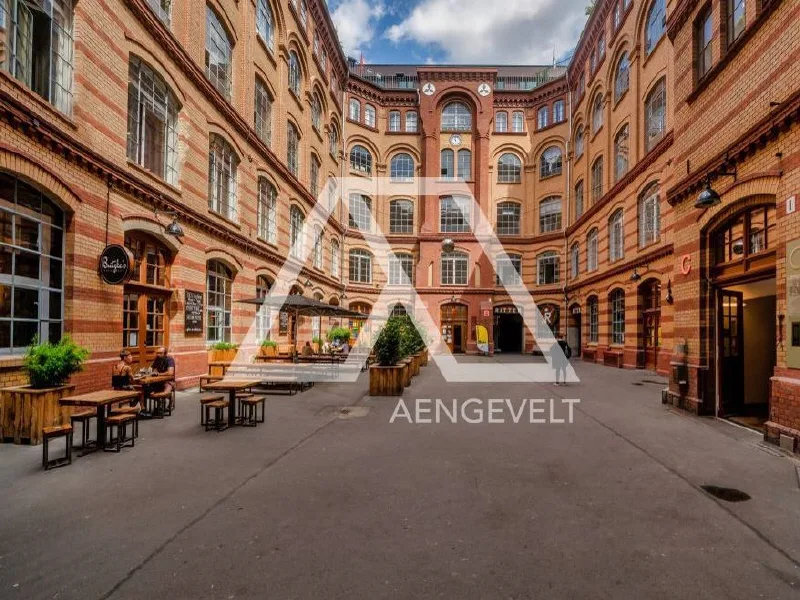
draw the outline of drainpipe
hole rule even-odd
[[[567,95],[568,113],[568,132],[565,147],[565,153],[567,157],[567,164],[565,182],[565,193],[566,209],[565,213],[567,217],[566,222],[563,227],[565,266],[565,283],[563,287],[564,307],[564,318],[561,326],[564,330],[564,338],[566,341],[568,330],[569,309],[566,289],[570,275],[571,259],[569,251],[568,237],[567,233],[568,225],[571,221],[572,204],[571,203],[571,165],[572,161],[570,157],[572,129],[573,124],[572,92],[569,77],[569,67],[568,65],[565,75],[568,91]]]

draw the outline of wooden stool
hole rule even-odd
[[[76,423],[80,423],[82,427],[82,431],[81,446],[74,448],[80,450],[79,456],[82,456],[86,454],[89,448],[90,441],[90,424],[92,419],[97,417],[96,411],[89,409],[73,413],[70,417],[71,425],[74,431]]]
[[[71,464],[72,458],[73,429],[71,425],[58,425],[43,428],[43,468],[46,470]],[[49,441],[59,437],[66,437],[66,453],[65,457],[52,460],[49,459]]]
[[[224,395],[211,395],[209,396],[205,396],[200,398],[200,422],[201,426],[205,426],[206,424],[204,406],[209,403],[217,401],[224,401]]]
[[[228,426],[224,413],[227,408],[229,410],[229,400],[216,400],[204,404],[205,414],[205,430],[208,431],[213,428],[218,432],[225,430]],[[210,410],[213,409],[215,414],[213,422],[210,417]]]
[[[164,418],[164,416],[171,416],[171,403],[172,391],[164,391],[160,392],[154,392],[149,395],[149,401],[153,402],[150,412],[153,418]]]
[[[136,421],[138,415],[131,413],[122,413],[120,414],[113,414],[106,419],[106,424],[108,429],[109,441],[109,445],[116,446],[112,448],[104,447],[106,451],[120,452],[122,447],[127,446],[133,447],[135,444],[135,436],[137,432]],[[132,424],[130,437],[128,437],[128,424]],[[116,430],[116,437],[113,436],[114,427]]]
[[[249,397],[240,400],[241,414],[240,420],[242,425],[254,427],[259,423],[265,423],[265,402],[266,398],[263,396],[256,396],[253,394],[248,394]],[[261,417],[258,419],[258,406],[261,405]]]

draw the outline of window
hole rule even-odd
[[[660,234],[660,217],[659,194],[659,187],[657,183],[653,183],[644,190],[639,199],[639,245],[644,246],[658,241]]]
[[[441,127],[442,131],[466,131],[470,130],[472,125],[471,118],[471,111],[463,102],[451,102],[443,109],[441,117]]]
[[[517,133],[524,133],[524,113],[521,111],[514,111],[512,114],[512,132]]]
[[[620,208],[611,215],[608,222],[609,248],[609,262],[614,262],[624,257],[624,239],[623,216],[623,210]]]
[[[296,206],[292,205],[290,209],[289,237],[290,247],[290,255],[295,258],[303,259],[304,232],[304,223],[305,219],[301,210]]]
[[[274,48],[274,35],[273,14],[268,0],[257,0],[256,13],[256,17],[257,33],[264,41],[271,52]]]
[[[335,239],[331,239],[331,276],[338,279],[340,275],[339,273],[340,255],[340,247],[339,242]]]
[[[312,48],[312,52],[314,56],[318,56],[319,54],[319,45],[320,43],[319,34],[318,30],[315,30],[313,35]]]
[[[469,232],[470,228],[470,212],[471,198],[460,196],[446,196],[440,199],[440,231],[443,233],[460,233]]]
[[[663,36],[666,29],[666,19],[665,0],[653,0],[647,15],[645,34],[645,53],[650,54],[658,42]]]
[[[548,197],[540,202],[539,211],[539,223],[540,233],[545,233],[560,230],[562,226],[561,198],[557,197]]]
[[[746,25],[745,0],[726,0],[727,14],[727,42],[729,46],[738,39],[744,30]]]
[[[390,312],[390,316],[395,317],[404,316],[408,314],[408,311],[404,305],[398,302],[392,306],[392,308]]]
[[[629,128],[626,123],[616,135],[614,142],[614,154],[615,160],[614,169],[615,181],[619,181],[628,171],[629,153]]]
[[[471,179],[471,151],[466,149],[460,149],[457,154],[458,163],[457,168],[457,176],[459,180],[466,181]]]
[[[588,337],[590,343],[597,343],[599,339],[599,305],[597,296],[590,296],[587,301],[588,323],[589,332]]]
[[[338,159],[338,142],[339,140],[338,129],[335,124],[331,124],[328,135],[329,154],[336,159]]]
[[[312,96],[311,105],[311,114],[312,126],[316,131],[320,131],[321,124],[322,106],[319,95],[315,92]]]
[[[260,78],[255,78],[255,85],[254,120],[254,125],[257,137],[269,147],[271,144],[271,121],[272,99],[266,86]]]
[[[463,286],[467,285],[468,259],[468,255],[460,252],[441,253],[441,285],[459,285]]]
[[[405,131],[409,133],[413,133],[417,132],[417,124],[418,116],[415,111],[407,111],[405,117]]]
[[[360,145],[354,145],[350,152],[350,166],[351,170],[359,171],[359,172],[371,175],[372,171],[372,157],[369,151],[364,147]]]
[[[371,200],[369,197],[359,193],[351,193],[349,196],[349,227],[362,231],[371,231]]]
[[[537,110],[537,128],[542,129],[548,126],[549,114],[549,107],[545,106]]]
[[[598,267],[598,229],[592,229],[587,236],[587,271],[590,272],[596,271]]]
[[[359,101],[355,99],[350,99],[349,104],[349,118],[354,121],[360,121],[361,105]]]
[[[414,161],[410,154],[406,153],[399,153],[392,158],[390,162],[390,177],[391,181],[405,182],[413,180],[415,169]]]
[[[287,125],[287,166],[291,173],[298,177],[299,171],[299,151],[300,137],[297,129],[293,123],[289,122]]]
[[[128,133],[127,156],[132,161],[173,185],[177,185],[177,168],[178,114],[180,107],[175,96],[162,78],[145,63],[135,56],[131,56],[129,68],[128,107]]]
[[[210,137],[209,160],[209,209],[231,220],[237,220],[237,172],[239,160],[232,148],[221,136],[212,133]]]
[[[585,72],[581,72],[579,77],[575,95],[577,99],[580,99],[583,95],[585,91]],[[582,68],[585,69],[585,66]]]
[[[232,56],[232,42],[215,11],[207,5],[206,16],[206,46],[205,59],[206,75],[209,80],[220,93],[229,100],[231,96]]]
[[[455,152],[451,149],[443,149],[440,153],[440,171],[442,179],[453,179],[455,174],[455,164],[454,166]]]
[[[258,194],[257,217],[257,235],[268,242],[273,244],[277,243],[277,225],[276,221],[277,201],[277,189],[265,177],[259,177],[258,184],[259,190]]]
[[[399,132],[401,129],[401,116],[399,111],[390,111],[388,123],[390,132]]]
[[[605,56],[605,42],[604,33],[602,33],[597,43],[597,48],[596,50],[598,59],[598,63],[602,61]]]
[[[603,98],[601,93],[598,93],[595,98],[593,105],[592,114],[592,118],[593,132],[597,132],[603,125],[604,119],[603,108]]]
[[[560,261],[557,253],[553,251],[549,251],[543,253],[537,257],[538,285],[549,285],[558,283],[560,275]]]
[[[409,200],[394,200],[390,202],[390,234],[407,234],[413,232],[413,203]]]
[[[23,352],[38,334],[40,341],[58,342],[62,336],[64,260],[64,215],[62,210],[32,186],[8,174],[0,173],[0,214],[2,235],[0,239],[0,353]]]
[[[573,280],[578,277],[579,273],[580,247],[578,241],[572,244],[570,251],[570,276]]]
[[[565,104],[563,100],[557,100],[553,105],[553,122],[558,123],[563,122],[565,118]]]
[[[645,143],[646,151],[652,150],[659,141],[663,138],[666,128],[666,93],[665,80],[662,78],[653,88],[646,98],[645,103],[646,136]]]
[[[627,52],[623,52],[617,64],[615,78],[615,101],[619,101],[629,88],[630,64]]]
[[[503,111],[496,112],[495,123],[495,131],[499,133],[504,133],[508,131],[508,116],[507,112]]]
[[[502,202],[497,205],[497,220],[496,233],[499,235],[520,235],[521,207],[519,203],[506,201]]]
[[[371,105],[366,105],[364,111],[364,124],[375,129],[376,125],[376,115],[375,108]]]
[[[697,26],[697,47],[698,51],[697,62],[697,78],[700,79],[709,71],[712,65],[712,50],[713,26],[712,13],[710,8],[700,20]]]
[[[321,226],[315,226],[314,231],[313,261],[314,268],[322,270],[323,266],[323,250],[322,246],[323,238],[323,232]]]
[[[584,131],[584,127],[580,126],[577,130],[575,137],[575,154],[576,158],[582,156],[584,151],[584,142],[585,138]]]
[[[303,27],[305,29],[307,25],[307,21],[308,13],[306,0],[300,0],[300,20]]]
[[[499,158],[498,165],[498,183],[521,183],[521,160],[515,155],[511,153],[505,153]]]
[[[207,297],[206,301],[207,309],[206,313],[207,329],[206,338],[208,342],[231,342],[231,323],[232,285],[233,275],[231,270],[220,261],[212,260],[207,263]]]
[[[613,29],[616,31],[619,27],[621,23],[622,11],[622,0],[617,0],[614,5],[613,18]]]
[[[562,152],[557,146],[550,146],[542,154],[540,158],[540,179],[562,174]]]
[[[592,204],[598,201],[603,195],[603,157],[601,156],[596,159],[591,168],[592,198]]]
[[[319,173],[321,164],[318,158],[312,154],[310,163],[309,186],[309,193],[316,199],[319,194]]]
[[[496,259],[496,265],[495,269],[496,275],[496,285],[501,285],[505,287],[519,286],[523,280],[521,279],[522,257],[517,254],[507,254],[507,256],[498,256]]]
[[[576,183],[575,188],[575,217],[576,219],[580,218],[584,211],[584,183],[582,179]]]
[[[148,0],[148,3],[153,11],[160,20],[169,28],[171,19],[171,0]],[[0,26],[4,25],[2,16],[0,16]]]
[[[749,209],[733,217],[720,229],[713,235],[713,240],[715,255],[715,264],[720,265],[733,261],[739,261],[747,257],[769,249],[775,247],[776,208],[774,204],[770,206],[760,206]]]
[[[365,250],[357,249],[352,249],[349,254],[349,278],[350,282],[367,284],[371,283],[371,277],[372,255]]]
[[[389,260],[389,268],[388,285],[411,285],[413,282],[413,259],[411,254],[401,253],[392,253]]]
[[[623,289],[615,289],[609,296],[610,311],[611,321],[610,325],[611,333],[611,343],[619,345],[624,344],[625,324],[625,297]]]
[[[300,63],[298,56],[295,51],[289,51],[288,85],[289,90],[299,98],[300,97],[301,89],[302,73]]]
[[[327,209],[329,214],[333,212],[336,204],[337,198],[337,191],[338,183],[334,177],[329,177],[327,184]]]
[[[1,3],[8,12],[8,40],[3,61],[12,75],[63,113],[70,114],[72,109],[73,49],[73,0],[34,1],[30,0],[5,0]]]
[[[256,339],[259,341],[270,339],[271,325],[271,311],[270,307],[263,304],[257,307],[256,318]],[[256,281],[256,298],[264,299],[269,295],[271,284],[265,275],[258,275]]]

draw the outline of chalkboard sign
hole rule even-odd
[[[114,285],[122,284],[129,280],[132,274],[134,267],[134,258],[132,253],[126,247],[115,244],[106,246],[101,254],[99,264],[99,273],[102,279],[107,283]]]
[[[203,331],[203,293],[194,291],[185,290],[185,334],[201,334]]]

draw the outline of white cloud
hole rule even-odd
[[[405,19],[385,31],[384,36],[394,42],[406,40],[424,44],[436,44],[445,52],[448,62],[460,63],[507,64],[547,64],[552,61],[554,49],[557,57],[575,45],[586,20],[584,11],[587,0],[508,0],[489,2],[485,0],[422,0]]]
[[[375,36],[375,23],[386,13],[383,4],[379,2],[371,2],[367,0],[344,0],[336,6],[331,15],[332,19],[336,27],[339,39],[347,55],[357,57]]]

